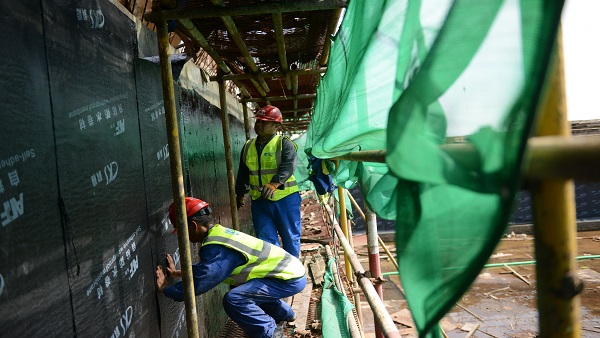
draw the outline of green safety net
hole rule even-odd
[[[334,282],[334,269],[333,264],[336,260],[332,257],[329,262],[325,271],[323,289],[321,297],[322,338],[351,338],[348,323],[348,314],[354,307],[344,294],[336,286]]]
[[[299,137],[294,139],[293,141],[297,146],[298,163],[296,168],[294,172],[294,176],[298,184],[299,190],[314,190],[314,186],[310,180],[308,179],[309,175],[308,168],[309,161],[306,153],[305,154],[306,132]]]
[[[491,254],[506,227],[520,180],[519,173],[527,138],[530,134],[555,42],[563,1],[527,0],[432,0],[362,1],[350,0],[339,30],[332,43],[328,69],[318,88],[314,113],[304,143],[318,158],[329,158],[360,150],[387,150],[386,164],[342,161],[335,175],[335,183],[346,188],[358,183],[369,206],[379,217],[396,220],[396,240],[401,279],[409,306],[421,337],[440,337],[437,323],[469,287]]]

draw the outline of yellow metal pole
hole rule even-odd
[[[540,337],[573,338],[581,336],[580,312],[580,297],[581,285],[576,274],[576,256],[577,252],[576,233],[576,223],[573,180],[547,179],[531,182],[534,220],[537,282]],[[552,73],[547,94],[543,103],[537,132],[538,136],[555,136],[570,137],[570,125],[567,117],[561,33],[559,29]]]
[[[340,213],[340,219],[339,224],[341,225],[342,231],[346,239],[352,244],[352,239],[348,235],[347,217],[345,201],[345,189],[338,185],[337,190],[338,188],[338,193]],[[346,277],[351,281],[354,280],[352,272],[352,268],[349,261],[348,254],[344,249]],[[339,168],[339,161],[336,161],[336,167]]]
[[[180,254],[182,274],[182,279],[184,290],[184,300],[186,315],[186,322],[188,337],[199,337],[195,294],[193,281],[191,253],[187,228],[187,217],[184,202],[185,195],[178,130],[172,72],[169,57],[169,46],[167,25],[166,21],[156,22],[159,51],[159,54],[167,130],[168,136],[168,144],[170,156],[171,177],[173,193],[173,197],[176,205],[177,230],[178,243]]]
[[[227,110],[227,106],[226,97],[227,91],[225,87],[225,82],[221,80],[219,82],[219,90],[222,126],[224,141],[224,145],[226,164],[228,185],[229,191],[231,215],[232,219],[232,227],[236,230],[240,230],[238,218],[236,199],[235,190],[235,186],[232,151],[230,134],[229,121]]]

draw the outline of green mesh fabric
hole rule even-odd
[[[348,314],[354,307],[352,304],[340,290],[338,290],[334,283],[333,264],[335,261],[332,257],[328,263],[327,269],[325,270],[323,290],[321,297],[322,338],[351,338],[348,323]]]
[[[387,164],[361,163],[343,161],[335,174],[336,184],[347,187],[358,183],[371,209],[381,217],[396,220],[396,237],[400,274],[410,308],[421,337],[439,337],[438,322],[469,287],[495,247],[505,229],[520,180],[519,174],[524,148],[531,129],[555,42],[563,1],[527,0],[462,0],[360,1],[352,0],[349,4],[339,31],[333,41],[328,69],[318,88],[314,114],[308,130],[306,144],[318,158],[329,158],[360,150],[387,150]]]
[[[306,152],[305,154],[306,132],[299,137],[293,140],[298,147],[297,151],[298,161],[297,166],[294,172],[294,176],[298,184],[299,190],[314,190],[314,186],[310,180],[308,180],[309,175],[307,167],[308,167],[308,160]]]

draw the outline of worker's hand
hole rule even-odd
[[[181,270],[177,270],[175,266],[174,261],[171,256],[170,254],[166,254],[167,264],[167,274],[172,278],[180,278],[181,276]]]
[[[245,205],[244,200],[245,195],[243,194],[240,194],[236,195],[236,205],[238,210]]]
[[[274,183],[268,183],[261,187],[261,198],[267,199],[272,198],[277,187]]]
[[[165,275],[161,266],[157,266],[155,273],[156,275],[156,284],[158,292],[163,292],[164,288],[168,286],[168,284]]]

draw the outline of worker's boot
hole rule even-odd
[[[283,328],[285,321],[284,323],[283,321],[276,324],[276,327],[273,333],[273,338],[284,338]]]

